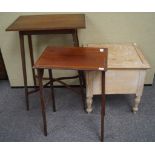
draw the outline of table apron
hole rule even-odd
[[[64,29],[62,30],[36,30],[32,31],[34,30],[26,31],[21,31],[19,32],[23,35],[40,35],[55,34],[72,34],[76,32],[76,29]]]

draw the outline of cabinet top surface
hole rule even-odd
[[[88,44],[88,47],[97,47],[108,48],[108,68],[111,69],[124,69],[122,68],[131,69],[146,69],[150,68],[150,66],[148,62],[146,60],[140,49],[135,45],[137,44],[130,43],[120,44],[116,44],[110,43],[108,44]]]
[[[51,68],[56,69],[64,69],[83,70],[100,70],[105,71],[107,68],[107,49],[94,48],[84,47],[64,47],[66,48],[60,47],[47,47],[41,55],[37,61],[34,66],[34,68],[43,68],[47,69]]]
[[[85,15],[83,14],[52,14],[50,15],[32,15],[20,16],[5,30],[8,31],[27,31],[44,30],[53,30],[68,29],[72,29],[85,28]]]

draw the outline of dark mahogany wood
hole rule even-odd
[[[56,30],[39,30],[29,31],[31,30],[27,31],[19,31],[24,35],[44,35],[47,34],[45,35],[56,34],[72,34],[76,32],[76,29],[65,29],[59,30],[60,29]]]
[[[104,123],[105,109],[106,98],[105,97],[105,72],[102,72],[102,79],[101,77],[102,81],[102,86],[101,84],[102,88],[102,95],[101,110],[101,142],[105,141],[104,140]]]
[[[28,42],[30,55],[31,65],[32,67],[34,65],[34,59],[33,50],[32,39],[31,35],[28,35]],[[36,85],[36,81],[35,74],[35,70],[32,68],[32,72],[34,84],[35,87]]]
[[[34,68],[44,68],[49,69],[51,68],[60,69],[87,70],[98,70],[101,68],[107,69],[106,68],[106,63],[104,60],[106,59],[107,55],[107,50],[105,47],[104,52],[100,52],[100,48],[78,47],[47,47],[38,59],[34,66]]]
[[[43,97],[42,88],[43,88],[42,83],[43,82],[39,80],[43,80],[40,72],[45,69],[48,69],[50,74],[50,79],[53,80],[51,73],[51,69],[71,69],[78,70],[79,74],[81,74],[81,71],[88,70],[93,70],[91,71],[97,70],[101,70],[102,74],[102,92],[101,113],[101,141],[104,141],[104,125],[105,105],[105,72],[107,69],[107,55],[108,49],[105,48],[101,50],[100,48],[78,47],[47,47],[38,59],[34,65],[34,68],[38,70],[39,81],[40,86],[41,104],[45,105]],[[82,80],[80,75],[79,77],[80,84],[82,99],[83,99],[84,107],[85,109],[85,99],[82,84]],[[44,130],[44,135],[47,131],[47,126],[44,114],[43,116]],[[57,79],[56,81],[57,81],[63,84],[67,87],[68,87],[65,83]],[[45,113],[44,109],[41,110]]]
[[[8,31],[28,31],[45,30],[51,30],[68,29],[74,29],[85,28],[85,15],[83,14],[50,14],[48,15],[31,15],[21,16],[6,29]]]
[[[28,42],[30,54],[31,63],[33,66],[34,60],[33,51],[31,35],[42,35],[47,34],[45,35],[52,34],[71,34],[73,38],[74,44],[74,45],[79,46],[78,36],[77,33],[77,29],[84,28],[85,28],[85,15],[83,14],[53,14],[49,15],[37,15],[21,16],[14,21],[6,30],[7,31],[19,31],[20,44],[21,48],[21,56],[23,73],[24,85],[25,90],[26,106],[27,110],[29,110],[29,100],[28,95],[34,92],[36,92],[36,90],[28,92],[27,79],[26,63],[25,56],[24,41],[24,37],[25,35],[28,36]],[[34,81],[34,86],[36,85],[35,74],[34,76],[35,73],[32,68],[33,79]],[[83,80],[84,82],[84,77]]]
[[[74,33],[72,33],[74,45],[74,47],[79,47],[79,43],[77,30],[76,29]],[[79,71],[79,75],[82,76],[80,78],[80,82],[83,82],[81,83],[79,84],[81,85],[82,83],[83,87],[86,87],[85,79],[84,72],[83,71]],[[81,81],[81,80],[82,80],[83,81]]]
[[[26,105],[26,109],[29,110],[29,102],[28,93],[27,80],[26,65],[25,54],[24,41],[24,37],[19,31],[20,45],[21,53],[22,67],[23,73],[24,85],[25,91]]]
[[[85,97],[86,98],[85,96],[83,84],[83,78],[82,80],[83,74],[85,72],[79,71],[78,72],[79,76],[80,90],[83,103],[83,108],[85,111],[86,107]]]
[[[46,116],[46,112],[44,100],[43,93],[43,76],[44,70],[42,69],[37,69],[38,75],[39,87],[41,88],[39,89],[40,95],[41,106],[42,114],[44,129],[44,135],[47,136],[47,125]]]
[[[40,88],[33,91],[28,92],[27,80],[26,65],[25,55],[24,42],[24,36],[27,35],[28,37],[28,41],[30,53],[31,64],[34,64],[34,60],[32,42],[31,35],[54,34],[72,34],[74,46],[79,47],[79,42],[78,38],[77,29],[85,28],[85,18],[84,14],[53,14],[51,15],[39,15],[21,16],[6,29],[6,31],[19,31],[20,47],[21,51],[21,55],[23,74],[26,102],[26,107],[29,111],[29,100],[28,95],[39,90],[40,92],[41,107],[44,127],[44,135],[47,136],[47,126],[45,109],[45,105],[43,95],[43,82],[42,84],[43,76],[43,71],[44,67],[48,69],[56,68],[57,69],[61,68],[62,69],[72,69],[79,70],[79,73],[82,77],[84,86],[84,75],[82,71],[87,70],[102,70],[102,93],[101,116],[101,141],[104,141],[104,126],[105,104],[105,72],[107,69],[107,48],[103,53],[98,51],[100,50],[96,48],[89,48],[89,50],[85,48],[69,48],[65,50],[63,56],[60,49],[57,55],[54,50],[52,54],[47,53],[47,54],[43,55],[44,59],[40,60],[35,64],[33,68],[37,68],[39,83]],[[53,63],[48,58],[48,63],[53,67],[48,66],[48,64],[43,60],[48,57],[48,56],[55,56],[60,58],[59,64],[53,59]],[[53,79],[47,83],[52,85],[51,82],[57,81],[63,84],[68,87],[65,83],[61,81],[64,77]],[[82,82],[80,75],[74,77],[66,77],[69,79],[79,77],[80,83],[80,87]],[[33,75],[36,73],[32,70],[34,82],[34,86],[36,84],[35,77],[37,77]],[[51,46],[45,50],[49,51],[51,50]],[[55,109],[53,103],[53,110]],[[70,50],[73,51],[72,55]],[[60,57],[60,52],[62,56]],[[81,89],[81,93],[83,93],[82,91]]]

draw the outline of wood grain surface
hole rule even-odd
[[[30,31],[39,30],[51,30],[68,29],[74,29],[85,28],[85,15],[83,14],[53,14],[49,15],[35,15],[21,16],[16,19],[6,30],[7,31],[27,31],[32,30]]]
[[[149,64],[143,55],[143,54],[139,47],[133,43],[110,43],[108,44],[88,44],[88,47],[108,48],[108,69],[146,69],[150,68],[150,66]]]
[[[107,68],[107,49],[103,49],[104,51],[105,52],[100,52],[100,48],[79,47],[64,47],[66,48],[60,47],[47,47],[41,55],[37,61],[34,66],[34,68],[46,68],[65,69],[86,70],[106,70]]]

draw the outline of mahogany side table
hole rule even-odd
[[[34,58],[33,54],[32,35],[52,34],[71,34],[73,38],[74,46],[79,46],[79,43],[77,31],[78,29],[85,28],[85,15],[83,14],[54,14],[50,15],[35,15],[21,16],[14,21],[6,30],[7,31],[17,31],[19,32],[20,46],[21,58],[22,62],[22,66],[24,82],[26,105],[27,110],[29,110],[29,99],[28,95],[32,93],[37,91],[38,90],[28,91],[27,78],[26,64],[25,55],[24,40],[24,36],[28,36],[28,42],[30,55],[31,65],[32,66],[34,65]],[[36,86],[36,78],[34,69],[32,68],[32,72],[33,76],[34,86]],[[83,77],[81,78],[84,79],[84,73],[80,72],[79,71],[79,75]],[[77,78],[79,76],[72,76],[74,77],[69,77],[69,79],[73,78]],[[84,80],[83,79],[83,84],[84,82]]]
[[[105,105],[105,72],[107,69],[107,58],[108,50],[106,47],[105,49],[84,47],[72,47],[68,48],[52,47],[47,47],[36,62],[33,68],[37,70],[38,74],[39,83],[40,91],[40,97],[42,114],[44,127],[44,135],[47,136],[47,127],[46,116],[44,99],[43,94],[43,77],[44,69],[60,69],[71,70],[90,71],[100,71],[102,74],[102,94],[101,115],[101,141],[105,140],[104,139],[104,125]]]

